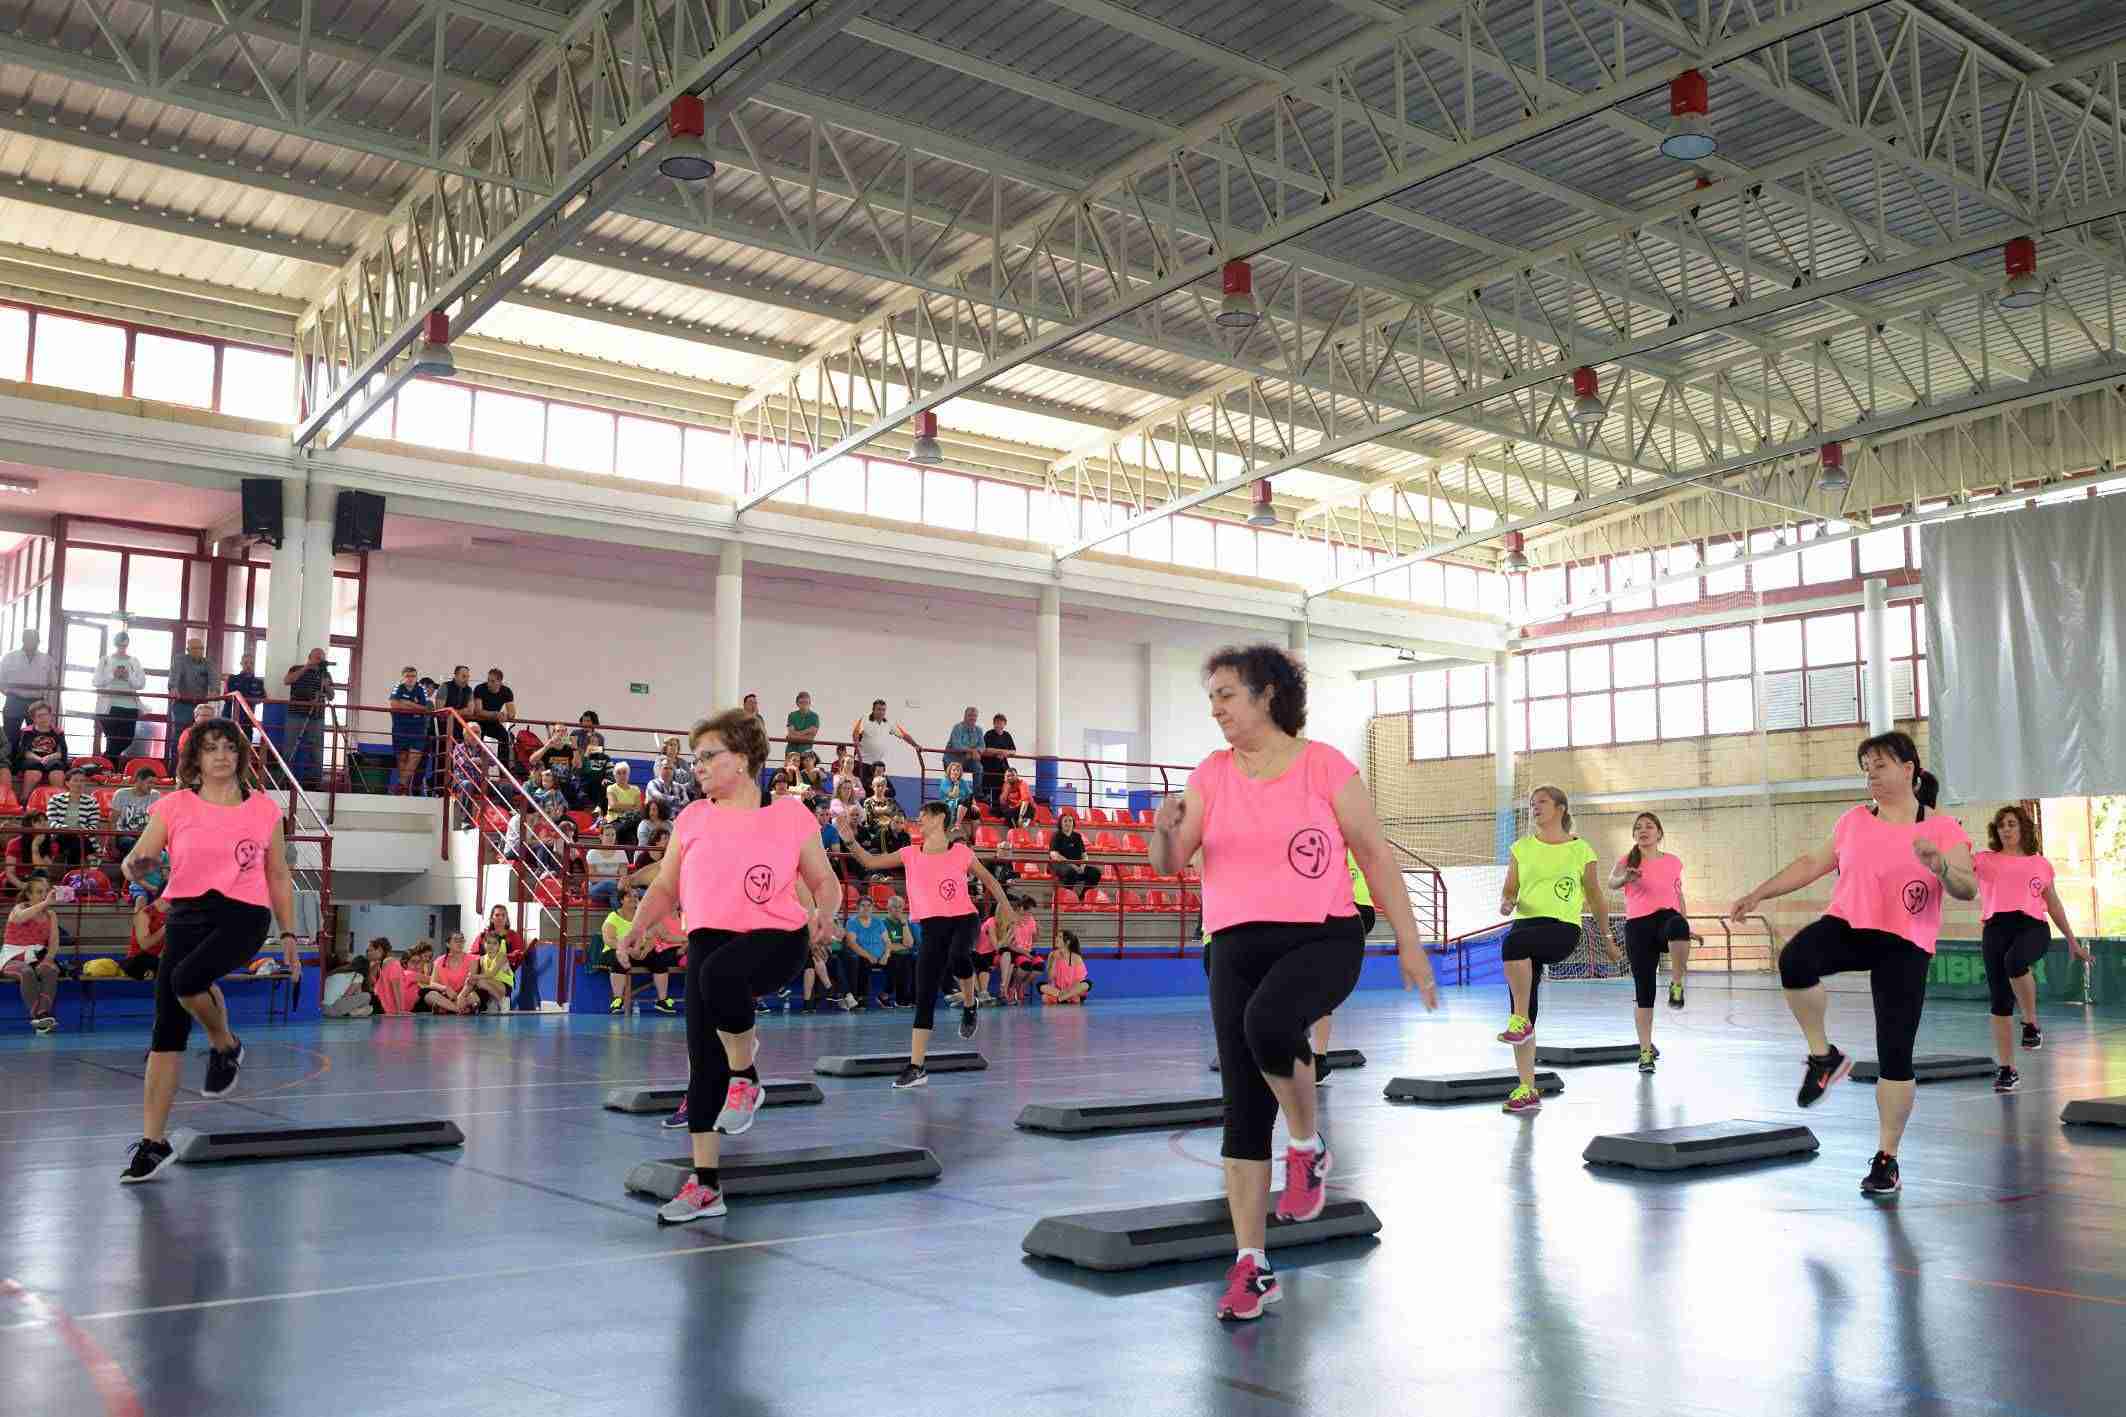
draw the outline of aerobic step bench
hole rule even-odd
[[[2067,1103],[2061,1115],[2062,1123],[2072,1125],[2095,1125],[2126,1128],[2126,1095],[2106,1098],[2073,1100]]]
[[[1058,1260],[1096,1271],[1123,1271],[1169,1262],[1231,1258],[1236,1242],[1226,1201],[1221,1198],[1141,1207],[1076,1213],[1040,1219],[1023,1239],[1022,1247],[1029,1255]],[[1374,1235],[1382,1228],[1379,1218],[1364,1201],[1331,1198],[1316,1221],[1282,1225],[1272,1215],[1266,1231],[1267,1248],[1275,1250],[1339,1238]]]
[[[1383,1091],[1387,1100],[1437,1104],[1450,1104],[1504,1100],[1520,1084],[1517,1073],[1508,1070],[1392,1078]],[[1540,1095],[1556,1094],[1563,1090],[1563,1081],[1557,1073],[1540,1071],[1535,1074],[1535,1088]]]
[[[1325,1055],[1330,1064],[1332,1072],[1338,1072],[1365,1067],[1367,1060],[1362,1051],[1348,1048],[1342,1049],[1331,1048]],[[1209,1063],[1209,1070],[1215,1072],[1220,1070],[1220,1062],[1214,1056]]]
[[[1973,1055],[1921,1055],[1914,1058],[1914,1077],[1916,1082],[1927,1082],[1992,1076],[1997,1066],[1992,1058]],[[1872,1059],[1862,1059],[1855,1062],[1850,1074],[1851,1079],[1857,1082],[1873,1083],[1879,1081],[1879,1061]]]
[[[770,1195],[934,1179],[943,1173],[936,1155],[920,1147],[879,1144],[854,1144],[807,1148],[725,1153],[718,1167],[724,1194],[735,1197]],[[675,1197],[694,1167],[690,1156],[644,1161],[628,1171],[625,1190],[664,1201]]]
[[[1537,1043],[1534,1061],[1540,1065],[1574,1067],[1612,1064],[1637,1061],[1639,1052],[1637,1043],[1596,1045],[1570,1044],[1553,1045]]]
[[[1586,1163],[1664,1172],[1732,1164],[1817,1152],[1819,1143],[1808,1127],[1797,1124],[1733,1120],[1594,1137],[1582,1155]]]
[[[607,1093],[603,1104],[606,1109],[631,1114],[669,1113],[687,1096],[686,1086],[654,1088],[634,1087],[615,1089]],[[824,1095],[818,1085],[807,1081],[763,1080],[762,1087],[765,1094],[762,1105],[766,1107],[823,1103]]]
[[[404,1121],[294,1125],[204,1131],[180,1130],[171,1136],[175,1160],[189,1164],[278,1159],[456,1147],[464,1144],[464,1134],[455,1122],[438,1118]]]
[[[1059,1134],[1083,1134],[1139,1128],[1177,1126],[1222,1122],[1224,1115],[1224,1099],[1216,1095],[1206,1097],[1133,1099],[1121,1101],[1087,1101],[1026,1104],[1016,1119],[1016,1126],[1023,1130]]]
[[[893,1054],[829,1055],[816,1058],[814,1072],[820,1075],[850,1077],[895,1075],[912,1061],[910,1053]],[[982,1054],[970,1050],[932,1050],[926,1055],[925,1067],[928,1073],[987,1069],[988,1063]]]

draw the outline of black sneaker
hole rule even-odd
[[[1831,1086],[1847,1077],[1851,1070],[1852,1060],[1834,1045],[1822,1057],[1812,1055],[1808,1058],[1804,1078],[1797,1096],[1798,1106],[1807,1107],[1817,1103]]]
[[[205,1078],[201,1090],[202,1095],[210,1098],[222,1096],[230,1092],[236,1084],[239,1069],[244,1059],[244,1050],[240,1038],[234,1048],[226,1052],[210,1049]]]
[[[121,1184],[135,1184],[152,1180],[173,1157],[173,1148],[167,1141],[157,1142],[143,1138],[131,1146],[128,1163],[119,1177]]]
[[[975,1038],[977,1030],[977,1009],[970,1006],[962,1006],[959,1025],[959,1035],[963,1040]]]
[[[2002,1066],[1997,1069],[1992,1089],[1997,1093],[2007,1093],[2016,1091],[2019,1087],[2020,1079],[2018,1071],[2012,1067]]]
[[[2028,1050],[2036,1050],[2042,1048],[2042,1032],[2037,1025],[2026,1022],[2022,1025],[2021,1036],[2021,1048]]]
[[[677,1008],[673,1001],[668,998],[658,999],[654,1006],[654,1011],[660,1014],[670,1016],[677,1013]]]
[[[911,1063],[903,1068],[892,1085],[896,1090],[926,1085],[928,1076],[926,1067]]]
[[[1884,1196],[1896,1193],[1902,1187],[1897,1159],[1887,1153],[1879,1152],[1873,1156],[1869,1172],[1861,1184],[1862,1194],[1872,1196]]]

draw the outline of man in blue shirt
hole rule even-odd
[[[844,943],[848,962],[860,976],[855,992],[864,995],[865,1007],[884,1007],[879,990],[890,982],[888,971],[884,968],[888,955],[886,918],[874,914],[872,899],[867,894],[860,897],[856,912],[845,919]]]
[[[241,658],[240,670],[225,677],[224,692],[240,694],[256,711],[260,703],[267,696],[263,679],[255,673],[255,656],[247,651]]]
[[[983,735],[978,723],[978,707],[970,706],[965,709],[962,720],[952,726],[945,747],[944,762],[960,762],[973,791],[979,794],[982,775],[982,762],[980,750],[983,746]]]

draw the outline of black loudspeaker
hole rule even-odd
[[[246,538],[262,540],[275,547],[281,546],[283,538],[283,482],[276,478],[248,478],[241,481],[242,534]]]
[[[381,495],[352,491],[341,491],[337,499],[333,548],[334,552],[363,552],[381,550],[385,503]]]

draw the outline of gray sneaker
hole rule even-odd
[[[682,1224],[701,1219],[727,1215],[727,1208],[720,1190],[713,1190],[701,1184],[698,1178],[690,1174],[679,1193],[658,1211],[659,1223],[665,1225]]]

